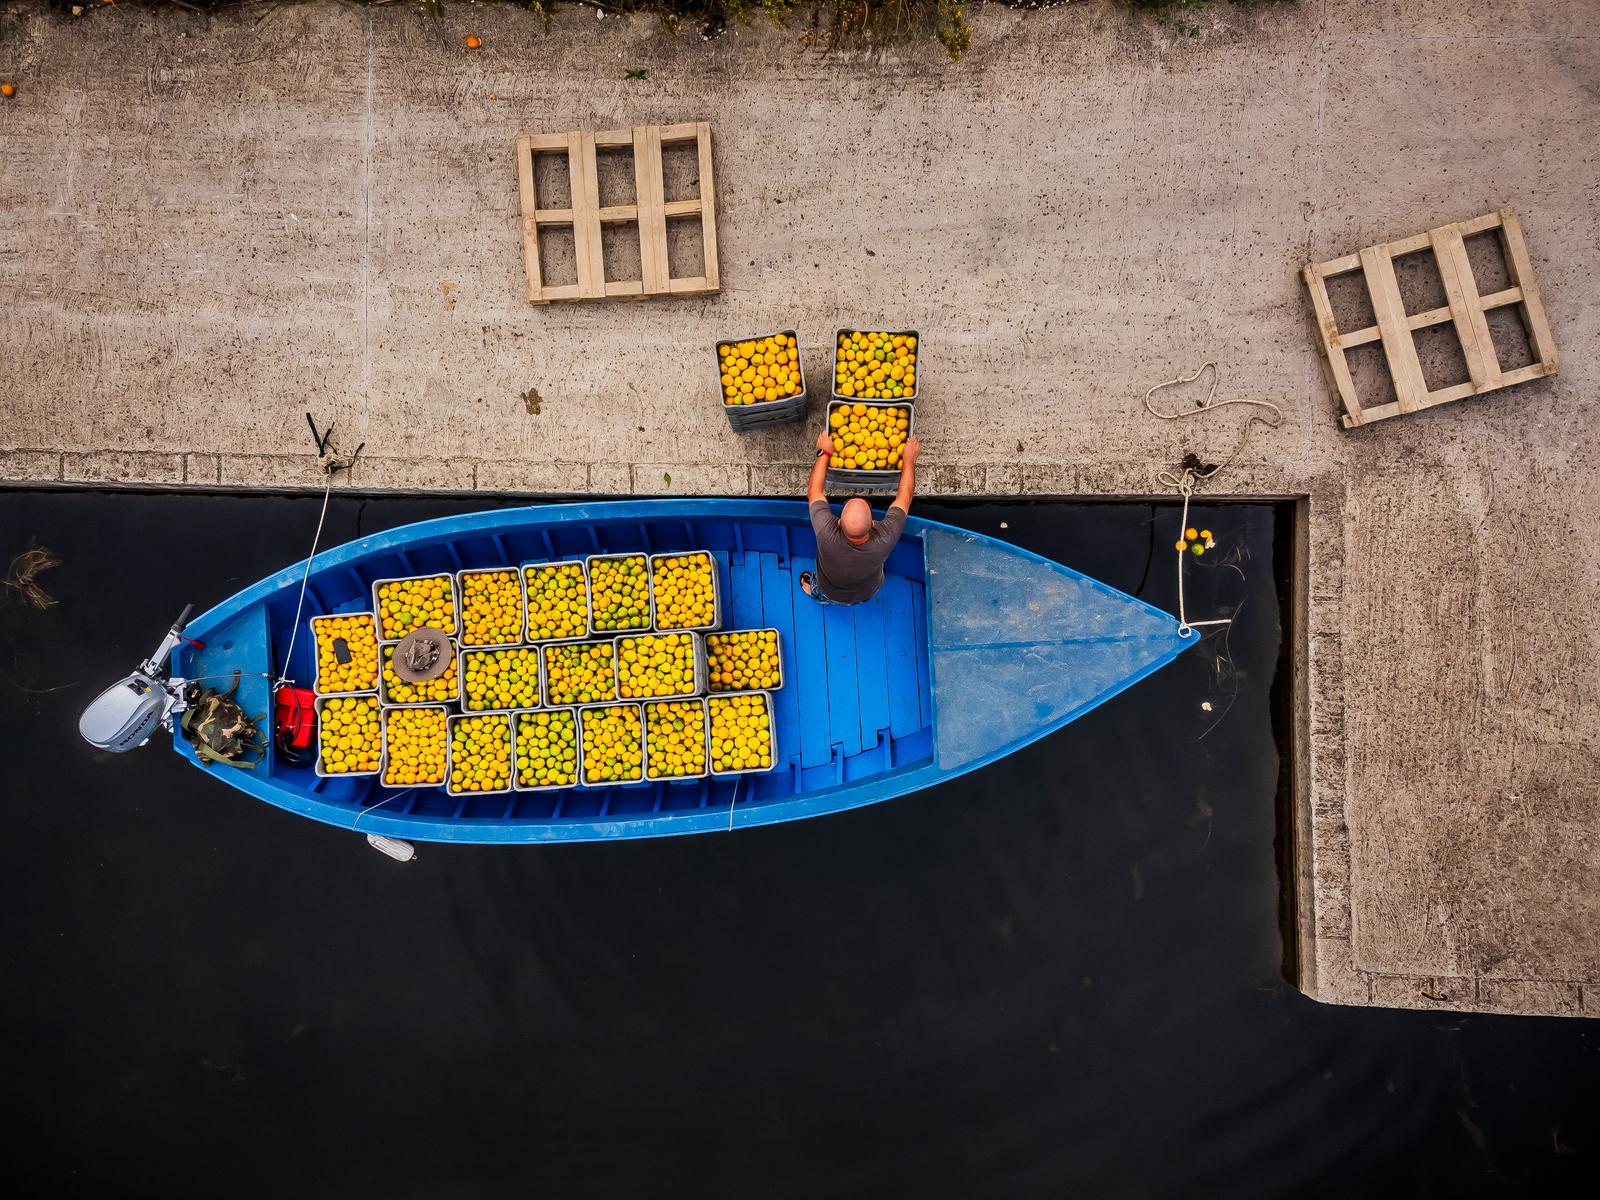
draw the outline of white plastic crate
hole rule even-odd
[[[725,610],[717,561],[708,551],[693,550],[684,552],[656,554],[650,556],[649,562],[652,627],[660,632],[706,632],[721,628]],[[675,557],[682,558],[703,557],[711,564],[713,614],[711,623],[692,626],[664,628],[660,625],[660,611],[656,595],[656,565],[660,560]]]
[[[640,732],[640,756],[639,760],[640,780],[619,780],[588,782],[586,774],[582,778],[583,786],[591,788],[619,787],[624,786],[643,786],[645,782],[645,743],[642,706],[638,701],[614,701],[609,703],[584,705],[578,707],[580,724],[579,729],[580,755],[582,754],[582,740],[583,724],[588,713],[598,710],[617,707],[624,707],[633,709],[639,722]],[[585,763],[584,768],[586,773],[587,767]]]
[[[677,783],[705,779],[710,773],[710,734],[708,707],[703,697],[671,697],[642,702],[645,727],[644,743],[645,755],[645,779],[651,782]],[[649,711],[652,707],[674,703],[698,705],[702,727],[703,744],[706,751],[706,768],[696,774],[652,777],[648,729]]]
[[[664,699],[683,698],[701,695],[706,691],[708,670],[706,652],[703,635],[685,631],[674,631],[659,633],[636,633],[622,634],[613,639],[613,664],[614,690],[619,700],[636,702],[648,699]],[[665,697],[624,697],[622,691],[622,644],[625,640],[644,641],[680,634],[690,638],[693,669],[692,690]]]
[[[446,792],[453,796],[469,798],[510,793],[515,777],[514,740],[508,742],[510,753],[508,757],[510,772],[506,785],[500,788],[483,790],[457,790],[450,781],[454,771],[453,735],[455,729],[461,722],[469,720],[497,720],[504,721],[508,739],[513,739],[513,735],[509,712],[490,712],[486,713],[454,714],[447,718]]]
[[[772,635],[777,651],[779,679],[777,683],[763,690],[770,692],[780,690],[784,684],[782,640],[780,631],[772,627],[746,630],[723,630],[706,635],[705,647],[708,667],[707,676],[707,692],[712,695],[724,695],[747,689],[732,688],[721,691],[710,678],[711,638],[729,637],[746,633],[767,633]]]
[[[512,780],[514,790],[522,792],[537,792],[565,790],[569,787],[583,786],[582,765],[582,747],[581,730],[578,719],[578,709],[574,707],[548,708],[515,710],[511,713],[513,744],[513,769]],[[521,749],[517,736],[520,718],[524,716],[550,715],[553,719],[559,714],[565,714],[571,717],[575,743],[575,779],[573,784],[524,785],[519,782]]]
[[[584,560],[589,603],[589,635],[609,637],[622,633],[650,631],[654,626],[653,588],[649,578],[650,556],[642,551],[616,554],[592,555]],[[646,592],[649,611],[644,624],[623,629],[601,629],[597,627],[594,594],[594,564],[598,562],[636,559],[644,560],[646,567]]]
[[[364,692],[318,697],[315,703],[316,727],[315,733],[317,752],[314,764],[314,773],[320,777],[334,779],[372,777],[380,775],[386,750],[384,743],[381,704],[379,706],[379,768],[373,771],[351,772],[331,772],[324,770],[321,733],[323,711],[329,701],[370,698],[376,701],[379,697],[373,692]]]
[[[449,708],[443,704],[392,706],[383,710],[381,716],[384,746],[380,770],[380,780],[384,787],[396,790],[404,789],[441,787],[446,783],[449,773]],[[433,708],[445,716],[444,742],[445,764],[445,778],[433,783],[404,783],[392,784],[387,781],[391,759],[391,747],[389,737],[389,722],[392,715],[402,712],[413,712],[425,708]]]
[[[771,766],[748,768],[739,771],[717,770],[713,767],[710,772],[714,777],[725,778],[769,772],[776,769],[780,762],[771,694],[765,690],[730,693],[720,693],[707,699],[708,721],[708,739],[712,736],[710,732],[712,701],[733,699],[742,696],[760,696],[764,699],[771,750]],[[712,760],[711,748],[708,742],[708,765]]]
[[[454,582],[457,605],[457,639],[462,648],[481,649],[509,648],[523,644],[526,627],[526,599],[522,573],[519,567],[506,566],[500,567],[466,569],[456,572]],[[466,578],[473,576],[493,574],[500,572],[510,573],[517,590],[518,604],[517,634],[509,641],[487,642],[468,642],[465,616]]]
[[[590,588],[586,563],[581,559],[566,559],[544,562],[524,562],[519,568],[519,577],[522,582],[524,598],[524,616],[523,641],[531,645],[557,644],[584,640],[588,637],[592,616],[590,601]],[[530,571],[563,566],[578,566],[583,582],[584,606],[584,630],[578,634],[562,638],[532,637],[527,622],[531,608],[527,576]]]
[[[387,636],[380,617],[380,602],[379,595],[381,587],[386,584],[438,579],[448,582],[451,592],[453,619],[450,628],[441,631],[454,637],[460,628],[460,600],[454,576],[448,572],[435,572],[430,574],[379,579],[372,583],[373,611],[378,627],[379,641],[396,641],[405,635]]]

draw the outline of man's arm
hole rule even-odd
[[[829,460],[834,451],[834,447],[830,434],[825,430],[819,434],[816,445],[819,452],[808,481],[807,497],[808,505],[825,500],[824,487]]]
[[[898,489],[892,506],[897,507],[908,514],[915,488],[915,464],[920,453],[920,447],[917,439],[913,437],[906,442],[903,453],[901,473]]]

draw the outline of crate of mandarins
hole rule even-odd
[[[510,713],[468,714],[448,716],[447,793],[457,796],[505,793],[512,790],[512,738]]]
[[[782,656],[778,629],[765,628],[711,633],[705,636],[708,687],[712,693],[747,691],[775,691],[783,686]]]
[[[576,641],[584,639],[588,634],[590,620],[587,577],[582,560],[523,564],[522,570],[526,600],[526,619],[525,640],[530,643]]]
[[[573,787],[579,784],[581,763],[577,732],[577,710],[571,707],[533,712],[517,712],[512,715],[515,742],[513,788],[519,791],[541,791]]]
[[[524,611],[523,587],[517,569],[510,567],[462,570],[455,577],[460,598],[461,646],[475,648],[498,648],[519,645],[523,639]]]
[[[537,708],[540,702],[540,669],[538,647],[517,646],[491,649],[464,650],[460,657],[462,710],[470,712],[501,711]]]
[[[688,553],[654,555],[650,561],[654,626],[659,631],[709,631],[720,627],[723,610],[719,576],[715,562],[709,552],[697,551]]]
[[[796,330],[790,329],[752,338],[720,341],[716,345],[723,408],[731,427],[738,433],[769,425],[803,420],[808,403]]]
[[[384,709],[382,715],[384,746],[382,762],[382,784],[390,788],[443,786],[447,776],[448,710],[443,704],[425,706]]]
[[[314,764],[314,773],[320,777],[372,776],[379,773],[384,748],[379,699],[373,694],[320,696],[315,704],[318,732],[318,754]]]
[[[828,408],[827,427],[834,444],[826,479],[830,487],[893,491],[898,485],[905,444],[914,433],[914,409],[909,405],[871,401],[831,401]]]
[[[651,629],[653,622],[648,555],[641,553],[590,556],[585,561],[590,597],[590,614],[589,633],[593,635]]]
[[[310,619],[317,667],[313,690],[320,695],[365,692],[371,693],[378,687],[379,649],[374,615],[369,612],[317,616]]]
[[[773,725],[771,699],[768,693],[758,691],[710,696],[707,700],[710,729],[711,774],[721,776],[766,772],[777,766],[777,749]]]
[[[586,786],[626,785],[643,782],[644,765],[643,726],[641,707],[636,703],[582,706],[579,710],[583,780]]]
[[[431,627],[452,636],[457,632],[454,579],[450,574],[442,573],[425,577],[381,579],[373,583],[374,609],[378,624],[379,641],[397,641],[418,628]]]
[[[616,639],[614,657],[618,698],[636,699],[696,695],[705,691],[707,680],[707,663],[703,641],[697,633],[673,633],[625,635]]]
[[[917,394],[919,336],[915,330],[889,331],[865,331],[842,328],[836,331],[832,397],[839,399],[892,400],[915,401]]]
[[[654,700],[643,704],[645,716],[645,778],[651,781],[678,781],[704,778],[709,772],[706,703],[702,698],[678,700]]]

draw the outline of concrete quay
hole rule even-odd
[[[367,448],[347,487],[527,494],[796,494],[817,421],[735,436],[717,410],[711,348],[716,337],[798,327],[814,392],[824,389],[834,327],[889,322],[922,330],[924,489],[940,495],[1161,495],[1158,473],[1190,450],[1215,461],[1232,449],[1242,419],[1227,414],[1176,429],[1143,411],[1144,389],[1216,359],[1220,395],[1272,400],[1286,413],[1207,494],[1299,497],[1304,556],[1296,761],[1303,990],[1328,1002],[1600,1016],[1600,460],[1600,148],[1600,30],[1587,0],[1529,0],[1476,8],[1442,0],[1306,0],[1289,8],[1209,10],[1193,38],[1096,1],[1031,13],[977,10],[971,54],[953,65],[934,42],[831,49],[806,19],[701,37],[564,6],[550,35],[522,11],[451,3],[440,20],[397,8],[257,5],[218,16],[105,7],[76,20],[34,4],[0,4],[0,76],[18,88],[0,109],[0,478],[24,484],[320,488],[303,411]],[[1317,360],[1299,267],[1509,204],[1519,210],[1563,365],[1551,379],[1343,432]],[[536,307],[527,303],[512,147],[516,134],[698,119],[714,125],[723,291],[707,299]]]

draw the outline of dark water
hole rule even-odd
[[[1322,1007],[1282,983],[1275,806],[1281,780],[1272,713],[1282,710],[1280,626],[1290,511],[1265,504],[1196,510],[1222,543],[1190,579],[1191,616],[1242,603],[1236,626],[1045,742],[941,789],[838,817],[737,833],[637,843],[505,849],[425,846],[403,867],[368,850],[358,836],[290,816],[207,779],[156,743],[127,757],[97,756],[76,739],[75,716],[95,691],[144,656],[185,601],[205,607],[305,552],[317,510],[306,498],[0,492],[0,553],[6,560],[35,533],[66,561],[44,580],[62,603],[44,614],[0,608],[0,720],[12,769],[4,868],[6,1174],[40,1193],[290,1196],[1068,1197],[1561,1196],[1593,1183],[1600,1149],[1598,1023]],[[1174,510],[1140,505],[926,505],[916,511],[1011,539],[1170,608]],[[330,514],[328,542],[482,502],[341,499]]]

